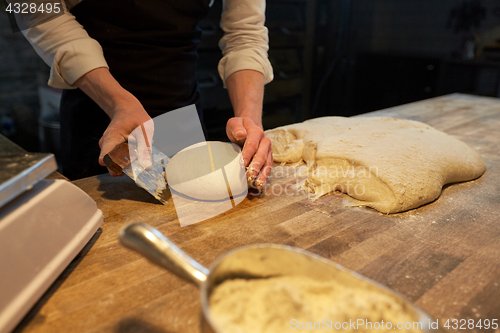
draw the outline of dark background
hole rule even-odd
[[[269,57],[274,68],[275,80],[266,86],[263,121],[266,129],[314,117],[329,115],[349,116],[454,92],[500,97],[500,57],[495,51],[481,55],[480,36],[500,25],[500,3],[495,0],[273,0],[267,0],[267,25],[269,29],[270,43]],[[4,7],[0,15],[0,131],[28,151],[48,150],[57,153],[57,115],[47,114],[47,104],[41,121],[40,96],[47,93],[46,85],[49,69],[36,54],[21,33],[12,33]],[[217,63],[221,56],[217,41],[223,35],[219,27],[222,0],[216,0],[210,14],[200,25],[203,31],[198,75],[202,96],[202,102],[211,140],[225,139],[225,123],[232,113],[228,97],[217,72]],[[465,41],[476,43],[476,53],[471,60],[464,50]],[[453,11],[457,14],[450,19]]]

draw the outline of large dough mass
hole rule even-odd
[[[342,191],[357,200],[360,206],[368,206],[384,213],[397,213],[418,207],[434,200],[440,195],[443,185],[475,179],[484,173],[485,165],[478,153],[461,141],[418,121],[376,117],[368,118],[323,117],[266,131],[266,135],[271,139],[274,161],[281,163],[296,163],[304,160],[309,171],[305,185],[316,198],[333,191]]]

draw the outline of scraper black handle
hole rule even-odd
[[[107,167],[112,171],[117,174],[121,174],[126,167],[130,164],[129,148],[128,143],[124,142],[116,146],[109,153],[104,156],[103,160]]]

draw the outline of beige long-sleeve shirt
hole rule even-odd
[[[63,0],[64,14],[54,19],[23,31],[23,33],[36,51],[51,68],[48,84],[52,87],[66,89],[74,89],[74,82],[93,69],[103,67],[108,68],[101,45],[89,36],[82,25],[81,26],[69,11],[83,0]],[[218,65],[218,71],[225,85],[226,78],[237,71],[247,69],[259,71],[264,75],[265,83],[270,82],[273,78],[273,71],[267,55],[268,47],[268,29],[264,26],[265,18],[265,0],[224,0],[221,24],[224,34],[219,43],[223,56]]]

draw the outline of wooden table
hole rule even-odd
[[[364,116],[388,116],[422,121],[464,141],[479,152],[487,165],[487,172],[479,180],[447,186],[437,201],[408,212],[391,215],[383,215],[371,209],[347,207],[345,197],[331,194],[311,203],[305,195],[279,195],[278,186],[270,187],[263,198],[246,199],[234,209],[207,221],[181,228],[172,204],[163,206],[126,178],[113,178],[107,175],[84,179],[74,182],[94,199],[104,214],[102,229],[62,275],[17,328],[17,332],[143,332],[158,333],[199,331],[199,292],[195,287],[165,271],[119,245],[117,235],[120,228],[129,222],[145,222],[158,229],[199,262],[207,266],[217,257],[232,249],[243,245],[266,242],[291,245],[317,253],[379,282],[401,293],[443,323],[448,319],[500,319],[500,100],[462,95],[450,95],[375,112]],[[273,177],[273,184],[290,184],[293,179]]]

